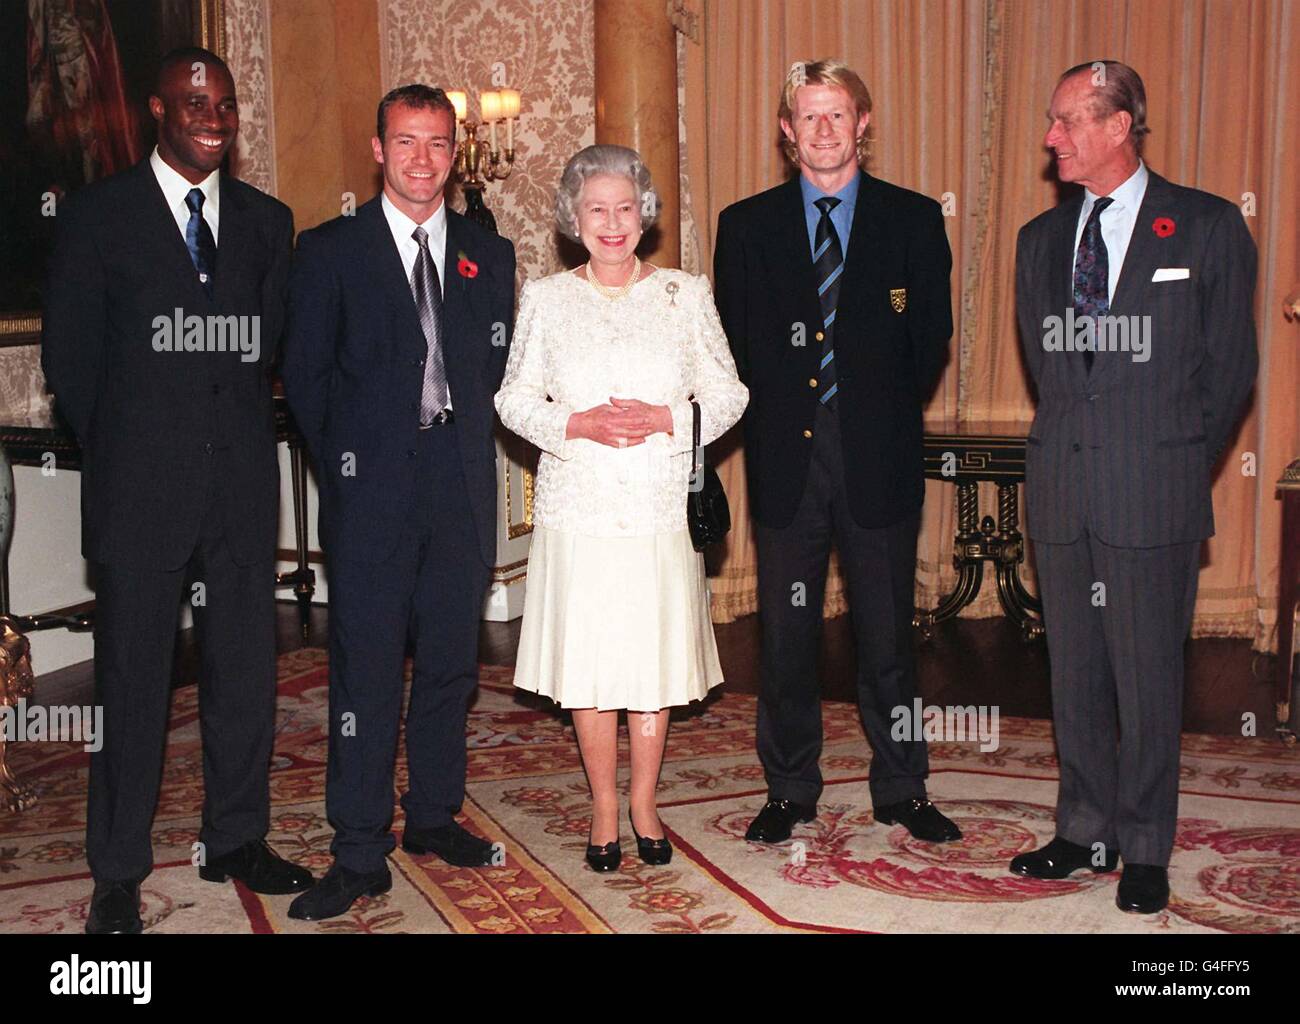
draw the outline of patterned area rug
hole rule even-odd
[[[488,666],[469,721],[469,784],[463,819],[478,833],[506,844],[501,867],[458,870],[434,858],[393,853],[393,891],[358,902],[347,916],[313,925],[286,917],[290,897],[260,897],[236,885],[203,883],[191,863],[202,793],[196,687],[176,693],[161,798],[153,834],[156,868],[142,889],[146,929],[155,932],[436,932],[535,933],[662,932],[1300,932],[1300,756],[1271,740],[1184,736],[1179,830],[1171,871],[1173,895],[1168,911],[1148,917],[1124,916],[1112,904],[1118,873],[1035,883],[1006,873],[1006,861],[1052,836],[1056,770],[1049,722],[1003,718],[999,749],[981,753],[977,743],[932,743],[930,794],[965,832],[961,843],[933,845],[872,821],[866,784],[871,759],[853,705],[824,705],[826,787],[818,817],[778,848],[745,842],[744,829],[765,798],[762,774],[753,750],[755,700],[738,694],[714,698],[674,718],[661,785],[661,815],[677,851],[670,866],[650,868],[626,853],[621,871],[599,876],[583,863],[590,805],[573,732],[548,703],[512,690],[509,669]],[[40,802],[24,814],[0,816],[0,932],[81,932],[91,894],[83,837],[88,756],[75,744],[17,744],[12,766],[37,789]],[[305,649],[280,657],[278,728],[272,774],[272,844],[320,876],[331,860],[323,800],[327,674],[324,650]],[[399,756],[397,786],[405,786],[405,760]],[[636,849],[624,821],[623,849]]]

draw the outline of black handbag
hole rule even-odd
[[[693,546],[696,551],[703,551],[707,545],[720,541],[730,529],[731,522],[729,507],[725,491],[715,470],[703,464],[700,441],[701,431],[701,416],[699,404],[692,400],[692,465],[687,498],[687,520]]]

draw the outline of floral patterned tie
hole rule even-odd
[[[1096,200],[1085,226],[1076,256],[1073,283],[1073,299],[1076,316],[1086,315],[1095,318],[1109,311],[1109,277],[1108,254],[1101,232],[1100,215],[1114,200],[1109,197],[1103,197]],[[1090,347],[1083,354],[1086,370],[1091,371],[1095,354]],[[1098,333],[1094,326],[1092,336],[1094,347]]]

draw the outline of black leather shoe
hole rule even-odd
[[[142,923],[139,913],[139,882],[103,882],[96,883],[85,927],[86,934],[136,934],[142,932]]]
[[[1133,863],[1125,863],[1122,876],[1117,889],[1116,904],[1121,911],[1137,914],[1152,914],[1164,909],[1168,904],[1170,893],[1166,867]]]
[[[812,821],[816,816],[816,805],[803,805],[787,800],[769,800],[750,825],[745,836],[746,840],[767,843],[780,843],[790,838],[794,824]]]
[[[619,839],[601,846],[596,846],[589,843],[586,850],[585,859],[593,870],[599,872],[608,872],[617,870],[621,863],[621,848]]]
[[[301,892],[310,888],[315,881],[309,871],[278,856],[264,840],[253,840],[229,853],[213,859],[199,869],[199,875],[204,880],[212,882],[226,882],[230,877],[242,882],[247,888],[256,893],[271,895],[281,895]]]
[[[493,844],[471,833],[454,821],[446,825],[430,829],[414,828],[408,825],[403,832],[402,847],[406,852],[416,855],[435,854],[449,864],[461,867],[492,866]]]
[[[315,921],[336,917],[346,913],[353,903],[363,896],[375,896],[388,892],[392,885],[391,873],[386,866],[374,872],[356,872],[335,862],[324,876],[310,889],[298,896],[289,906],[288,917],[298,920]]]
[[[665,837],[653,839],[640,836],[632,819],[632,813],[629,807],[629,819],[637,845],[638,856],[644,863],[652,865],[662,865],[671,862],[673,848],[669,840]]]
[[[1094,853],[1092,848],[1073,843],[1058,836],[1041,848],[1015,857],[1010,864],[1010,871],[1017,875],[1047,880],[1065,879],[1075,871],[1086,868],[1097,874],[1115,871],[1118,861],[1118,853],[1107,850],[1104,854],[1104,862],[1100,865],[1094,864]]]
[[[874,816],[877,822],[884,824],[902,823],[914,838],[930,842],[947,842],[961,839],[962,834],[957,826],[940,812],[928,799],[913,799],[874,808]]]

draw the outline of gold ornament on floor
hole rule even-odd
[[[34,683],[30,657],[30,645],[27,637],[16,629],[10,616],[0,616],[0,706],[16,708],[20,700],[27,701],[33,697]],[[18,780],[7,765],[7,751],[6,730],[0,727],[0,805],[11,812],[22,812],[37,803],[37,797],[32,789]]]

